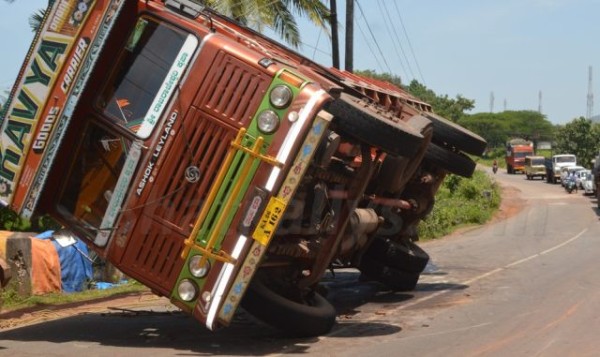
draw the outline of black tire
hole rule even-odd
[[[429,255],[415,243],[411,241],[397,242],[387,239],[379,237],[375,237],[369,248],[365,253],[365,257],[378,261],[387,266],[392,268],[411,273],[421,273],[425,268],[429,260]]]
[[[406,122],[424,137],[424,138],[417,152],[412,158],[402,157],[387,156],[383,162],[377,180],[377,185],[385,191],[393,193],[400,192],[411,178],[418,168],[425,154],[433,134],[433,127],[431,121],[420,115],[415,115]]]
[[[390,290],[395,292],[400,291],[411,291],[415,289],[420,275],[419,273],[414,273],[406,272],[386,266],[376,260],[363,257],[359,266],[359,269],[364,276],[368,278],[381,283],[387,287]]]
[[[481,156],[484,152],[487,146],[487,142],[480,136],[434,113],[424,113],[425,118],[426,117],[432,122],[434,129],[433,142],[440,144],[446,144],[466,153],[478,156]]]
[[[312,291],[305,296],[302,302],[291,300],[277,293],[264,284],[258,276],[251,283],[241,303],[242,307],[248,312],[265,323],[281,330],[290,336],[299,337],[310,337],[322,335],[327,333],[331,330],[335,323],[336,317],[336,312],[334,308],[326,299],[316,292]]]
[[[431,143],[428,147],[427,151],[425,155],[425,160],[442,168],[451,173],[465,177],[471,177],[477,164],[471,159],[462,153],[458,153]]]
[[[380,147],[385,151],[393,155],[400,156],[413,157],[418,151],[424,139],[422,135],[414,130],[411,126],[399,120],[395,122],[379,113],[374,105],[343,92],[340,97],[330,103],[327,109],[334,117],[333,123],[339,131],[366,143],[374,147]]]

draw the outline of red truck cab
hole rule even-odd
[[[513,139],[507,144],[507,148],[505,160],[508,174],[514,174],[517,172],[525,173],[525,157],[534,155],[533,144],[532,142],[527,141],[520,139]]]

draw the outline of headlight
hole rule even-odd
[[[191,301],[195,299],[198,292],[198,290],[195,284],[191,280],[185,279],[179,283],[178,288],[178,293],[180,297],[182,300],[187,302]]]
[[[279,125],[279,118],[275,112],[271,110],[265,110],[259,114],[258,119],[258,129],[265,134],[272,134],[278,129]]]
[[[280,109],[287,107],[290,103],[292,99],[293,94],[289,87],[282,85],[277,85],[271,90],[270,95],[270,102],[273,107]]]
[[[210,263],[209,261],[205,259],[204,264],[200,265],[201,259],[202,261],[202,256],[198,255],[195,255],[190,259],[188,267],[189,267],[190,272],[194,277],[199,278],[204,278],[207,274],[210,269]]]

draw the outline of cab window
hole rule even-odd
[[[91,231],[99,229],[125,161],[130,142],[122,136],[111,133],[107,130],[91,121],[87,126],[82,135],[81,142],[75,154],[70,171],[64,182],[58,205],[58,210],[68,217],[75,220]]]
[[[139,136],[140,127],[148,120],[148,113],[152,112],[152,106],[156,107],[155,100],[159,97],[164,97],[160,109],[165,106],[174,89],[176,83],[170,83],[170,91],[165,91],[161,89],[169,81],[178,81],[184,68],[179,70],[178,77],[173,80],[173,69],[181,61],[182,51],[194,51],[198,41],[190,35],[175,28],[146,17],[142,17],[138,20],[121,53],[114,72],[105,87],[98,104],[105,117],[118,124],[124,126]],[[152,120],[150,131],[158,119],[155,109]],[[186,54],[186,66],[192,54]]]

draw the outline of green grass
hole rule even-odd
[[[438,238],[448,234],[461,227],[483,224],[489,220],[498,209],[501,201],[500,190],[490,177],[482,171],[476,170],[472,178],[468,179],[453,175],[448,176],[440,188],[436,196],[436,202],[432,212],[419,226],[420,238],[424,240]]]
[[[43,295],[20,296],[12,283],[9,284],[6,289],[0,292],[0,307],[3,312],[11,310],[16,310],[36,306],[59,305],[94,300],[121,295],[124,295],[149,291],[149,289],[141,284],[134,281],[129,281],[128,283],[108,289],[100,290],[92,289],[74,293],[51,293]]]

